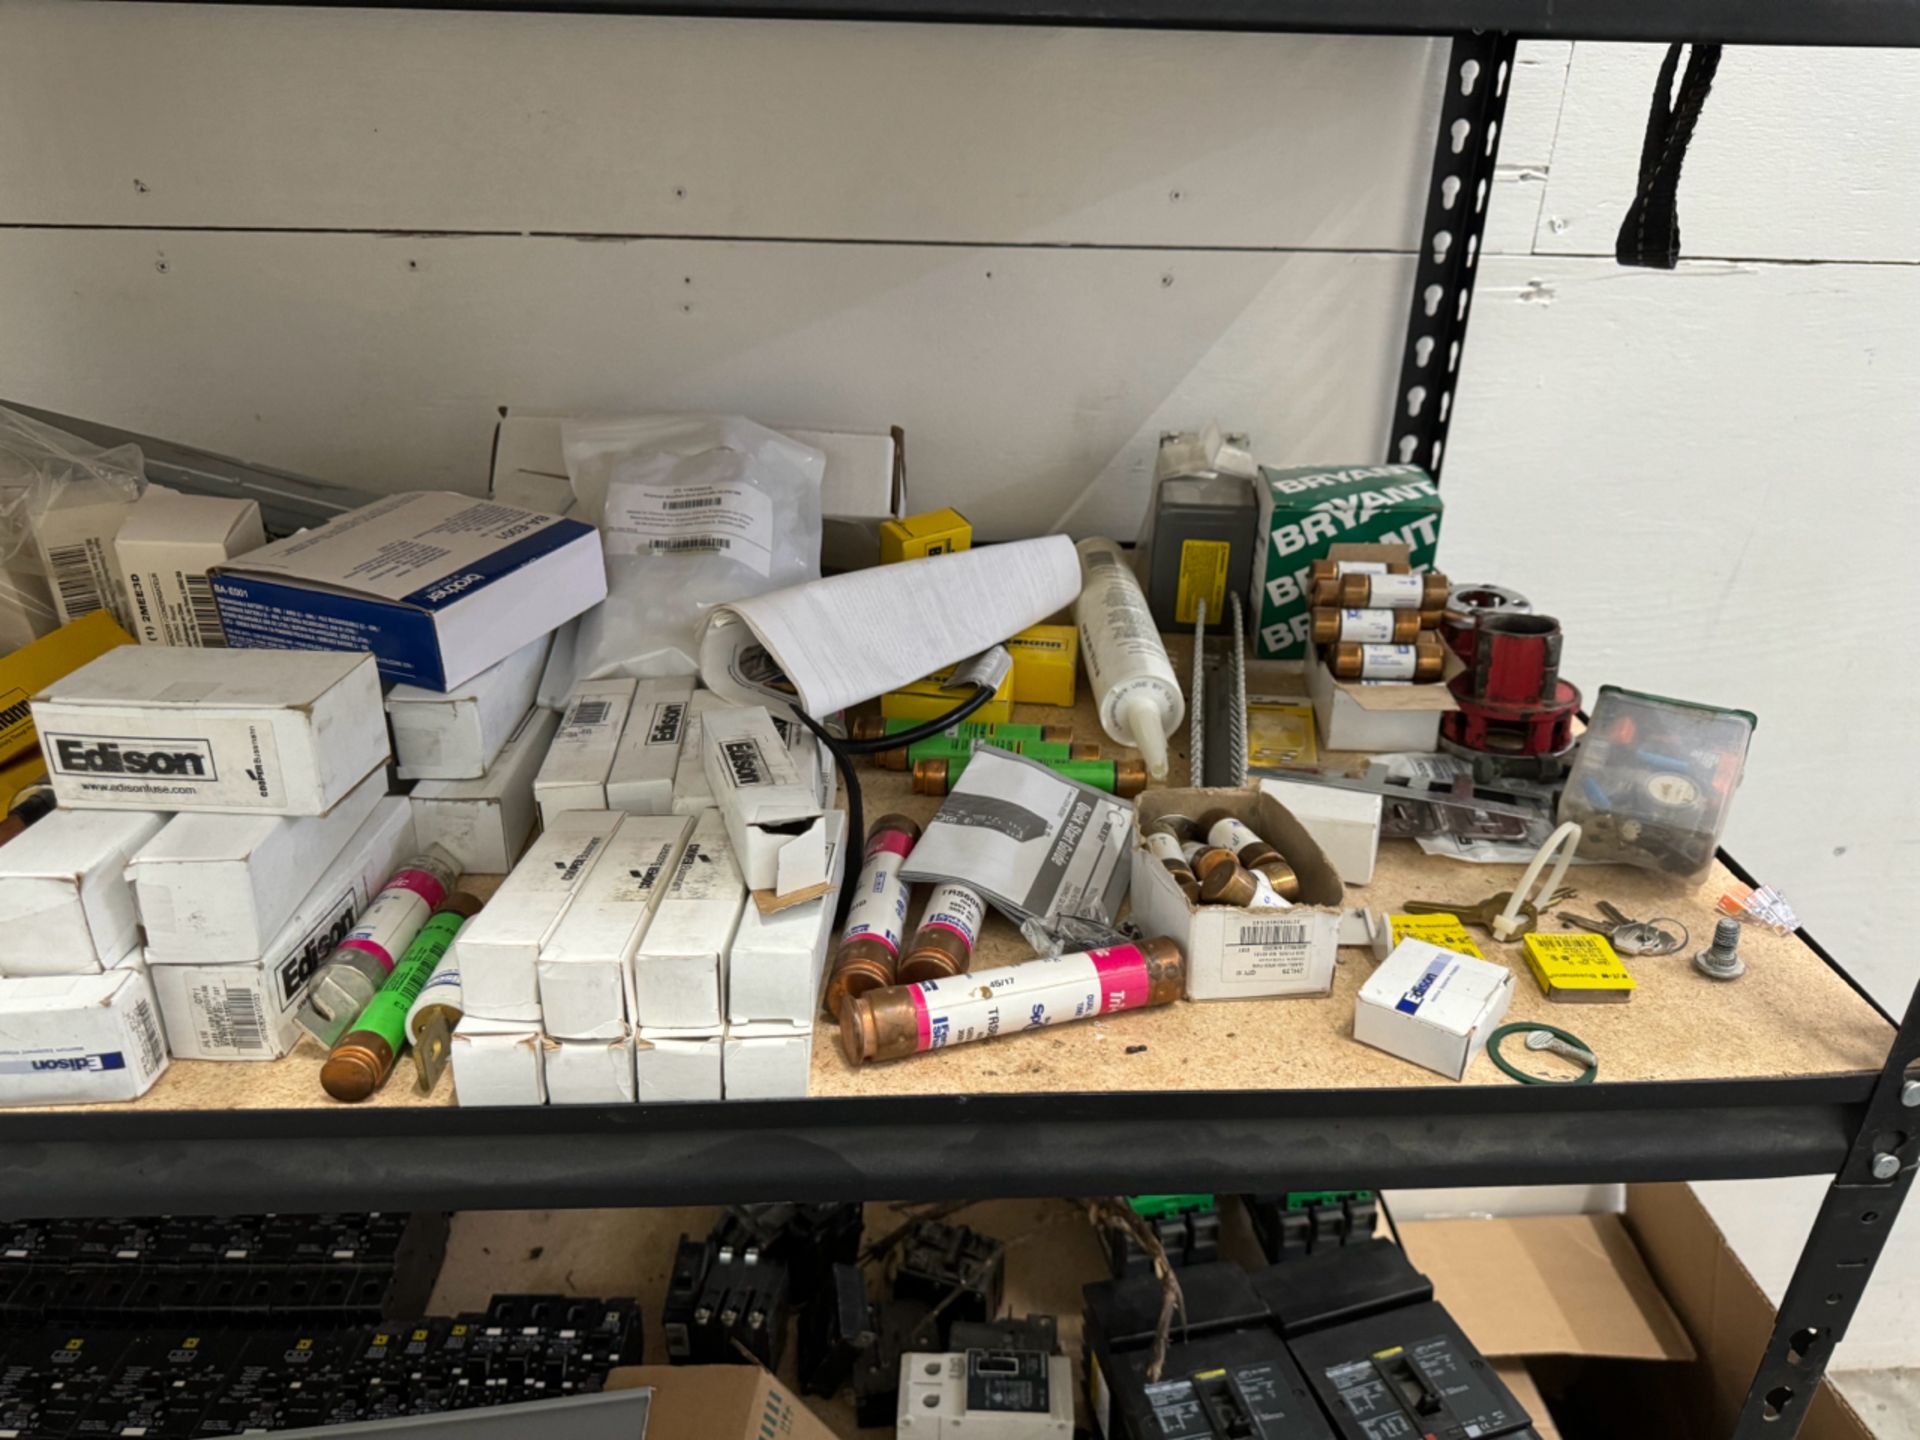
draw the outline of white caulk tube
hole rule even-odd
[[[1111,740],[1141,751],[1150,779],[1165,780],[1169,771],[1167,740],[1184,719],[1185,699],[1144,596],[1123,551],[1110,539],[1096,538],[1076,546],[1082,565],[1082,590],[1076,603],[1075,617],[1088,674],[1095,688],[1101,725]]]

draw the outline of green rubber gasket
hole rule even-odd
[[[1499,1049],[1501,1042],[1510,1035],[1520,1032],[1544,1031],[1565,1043],[1577,1046],[1592,1053],[1592,1047],[1569,1032],[1541,1022],[1518,1022],[1500,1026],[1488,1038],[1486,1052],[1495,1065],[1512,1079],[1528,1085],[1558,1086],[1590,1084],[1594,1081],[1598,1068],[1597,1061],[1575,1078],[1567,1080],[1546,1079],[1524,1072],[1503,1057]]]

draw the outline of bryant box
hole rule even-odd
[[[1418,465],[1386,465],[1263,470],[1255,487],[1259,506],[1251,601],[1257,659],[1305,659],[1311,623],[1310,571],[1313,560],[1326,557],[1331,546],[1341,543],[1391,543],[1408,545],[1415,573],[1433,568],[1443,510],[1435,481]]]

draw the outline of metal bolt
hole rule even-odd
[[[1694,963],[1697,970],[1712,979],[1726,981],[1737,979],[1745,973],[1746,966],[1737,954],[1741,931],[1738,920],[1728,918],[1717,921],[1711,946],[1696,955]]]
[[[1530,1050],[1554,1053],[1584,1066],[1597,1066],[1596,1057],[1589,1051],[1564,1041],[1544,1030],[1534,1030],[1527,1034],[1524,1044]]]
[[[1892,1153],[1882,1152],[1874,1156],[1871,1169],[1873,1177],[1880,1180],[1890,1180],[1898,1174],[1901,1167],[1899,1158]]]
[[[1920,1080],[1906,1080],[1902,1086],[1900,1100],[1903,1107],[1908,1108],[1920,1107]]]

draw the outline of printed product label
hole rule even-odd
[[[1339,639],[1343,642],[1374,643],[1389,643],[1393,641],[1395,626],[1394,614],[1391,610],[1368,609],[1346,609],[1341,612]]]
[[[1255,896],[1239,908],[1251,910],[1282,910],[1291,908],[1291,904],[1275,890],[1266,876],[1256,871],[1254,875],[1256,887]]]
[[[679,747],[688,706],[684,701],[658,702],[652,710],[646,733],[645,745]]]
[[[320,918],[277,967],[275,974],[278,1006],[283,1012],[298,999],[322,963],[353,930],[355,917],[364,896],[357,881],[338,895]]]
[[[738,484],[643,485],[616,481],[608,489],[605,532],[608,555],[714,554],[731,559],[765,577],[771,573],[772,501],[758,489]]]
[[[1372,574],[1377,575],[1387,573],[1387,562],[1376,561],[1342,560],[1336,562],[1336,574],[1341,577],[1357,574]]]
[[[573,698],[555,735],[555,741],[578,745],[589,743],[597,738],[595,732],[612,725],[621,704],[621,696],[614,694],[588,694]]]
[[[1485,958],[1455,915],[1440,913],[1412,915],[1400,914],[1388,916],[1394,945],[1404,939],[1412,938],[1476,958]]]
[[[1450,957],[1436,957],[1429,961],[1423,973],[1407,989],[1396,1003],[1396,1010],[1409,1015],[1417,1015],[1423,1002],[1453,969],[1457,968],[1458,962]]]
[[[1372,607],[1394,609],[1417,609],[1421,606],[1425,589],[1424,578],[1418,575],[1375,574],[1370,581],[1370,603]]]
[[[1176,595],[1175,619],[1183,624],[1193,624],[1198,617],[1200,604],[1204,601],[1207,623],[1219,623],[1225,615],[1225,601],[1231,545],[1225,541],[1189,539],[1182,543]]]
[[[1416,647],[1408,645],[1366,645],[1362,651],[1362,679],[1369,680],[1405,681],[1415,677],[1417,665]]]
[[[1270,982],[1282,980],[1305,980],[1309,975],[1313,956],[1312,929],[1305,922],[1260,920],[1244,923],[1225,940],[1222,957],[1222,975],[1229,980]]]
[[[1146,960],[1137,947],[1123,946],[1049,958],[947,979],[921,982],[910,987],[918,1021],[919,1049],[923,1051],[1144,1006],[1149,996]]]
[[[377,896],[339,948],[358,950],[376,957],[383,970],[391,972],[397,960],[418,933],[445,894],[437,879],[423,870],[400,871]]]
[[[772,770],[757,741],[750,737],[739,737],[722,741],[718,747],[725,766],[724,773],[732,786],[737,789],[752,788],[776,783]]]
[[[1153,832],[1144,837],[1149,852],[1162,861],[1176,864],[1183,868],[1188,868],[1188,858],[1177,838],[1164,832]],[[1195,850],[1202,848],[1196,845]]]
[[[945,929],[962,937],[970,950],[977,944],[979,929],[985,914],[985,901],[978,892],[963,884],[947,883],[936,887],[927,905],[921,924],[921,929],[934,928]]]
[[[868,840],[867,859],[860,876],[858,892],[851,904],[841,944],[858,937],[879,940],[893,955],[899,953],[909,901],[909,889],[898,876],[912,842],[902,831],[883,831]]]
[[[1261,838],[1245,824],[1233,817],[1224,817],[1212,826],[1208,833],[1208,840],[1211,845],[1231,850],[1237,854],[1250,845],[1263,845]]]
[[[739,872],[725,843],[710,840],[689,842],[681,858],[669,896],[679,900],[702,900],[725,896],[737,885]]]
[[[69,544],[57,544],[44,547],[47,570],[62,621],[68,622],[104,608],[112,611],[119,622],[126,626],[131,618],[125,612],[125,603],[115,583],[105,541],[89,534]]]
[[[609,902],[619,904],[645,904],[665,875],[674,850],[674,842],[660,842],[656,851],[641,862],[629,865],[625,875],[608,895]]]
[[[271,725],[243,719],[197,719],[192,735],[157,735],[151,717],[90,716],[70,727],[47,715],[40,730],[44,751],[59,794],[78,800],[153,800],[164,809],[168,800],[232,805],[235,809],[275,807],[285,801],[286,793]]]
[[[225,647],[226,642],[210,580],[205,573],[139,571],[130,571],[126,576],[138,635],[142,643],[160,644],[177,647]]]

